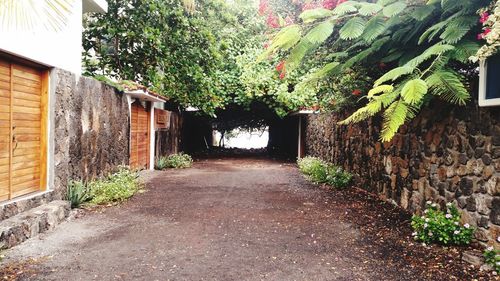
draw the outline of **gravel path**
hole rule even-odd
[[[408,216],[395,208],[359,191],[330,191],[310,184],[300,175],[295,166],[264,159],[199,160],[192,169],[146,173],[147,191],[136,196],[122,205],[85,213],[82,217],[63,223],[56,230],[29,241],[6,252],[3,272],[16,271],[21,280],[312,280],[471,280],[465,264],[460,263],[459,250],[451,249],[444,254],[439,248],[425,248],[412,242],[409,238]]]

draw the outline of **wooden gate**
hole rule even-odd
[[[149,168],[149,138],[150,140],[149,131],[150,125],[149,114],[148,110],[139,102],[137,101],[131,105],[131,129],[130,152],[130,164],[131,168],[136,169],[142,169]]]
[[[0,201],[11,199],[29,193],[45,189],[47,169],[46,161],[47,145],[46,135],[47,125],[48,72],[47,70],[30,65],[15,62],[0,57]]]

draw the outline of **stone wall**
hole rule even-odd
[[[111,87],[91,78],[77,76],[69,72],[57,69],[53,71],[52,76],[54,91],[53,97],[55,101],[52,105],[54,109],[53,125],[54,139],[53,184],[57,197],[61,198],[66,189],[68,181],[72,179],[88,180],[107,174],[115,169],[120,165],[129,165],[129,111],[126,97]]]
[[[476,236],[478,241],[499,247],[500,227],[500,108],[452,107],[442,104],[435,104],[425,110],[398,133],[390,143],[379,143],[380,120],[376,118],[351,126],[338,126],[336,122],[349,115],[345,113],[326,115],[312,115],[307,118],[306,141],[306,150],[309,155],[317,156],[339,165],[356,174],[358,186],[371,192],[379,194],[383,199],[391,201],[413,213],[420,213],[427,199],[442,204],[453,202],[461,209],[464,221],[477,227]]]

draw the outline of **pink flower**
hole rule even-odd
[[[268,10],[269,6],[268,0],[261,0],[259,4],[259,8],[258,10],[260,16],[261,14],[261,16],[265,14]]]
[[[281,61],[276,67],[276,71],[281,72],[285,67],[285,61]]]
[[[272,28],[278,28],[280,27],[279,23],[279,19],[273,13],[269,13],[269,14],[266,21],[267,25]]]
[[[279,77],[282,81],[284,79],[286,74],[285,70],[284,70],[280,73]]]
[[[477,39],[480,40],[485,39],[485,37],[492,31],[490,30],[492,29],[489,28],[485,29],[483,33],[479,34],[478,33]]]
[[[487,20],[488,20],[489,16],[488,12],[484,12],[483,14],[482,12],[480,19],[480,23],[484,24]]]
[[[281,61],[276,67],[276,71],[280,73],[279,77],[280,79],[284,79],[286,74],[286,63],[285,61]]]
[[[332,9],[336,7],[337,5],[337,0],[324,0],[322,3],[323,8],[328,9]]]

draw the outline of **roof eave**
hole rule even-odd
[[[95,12],[96,13],[106,13],[108,9],[108,4],[106,0],[83,0],[82,3],[83,13]]]

